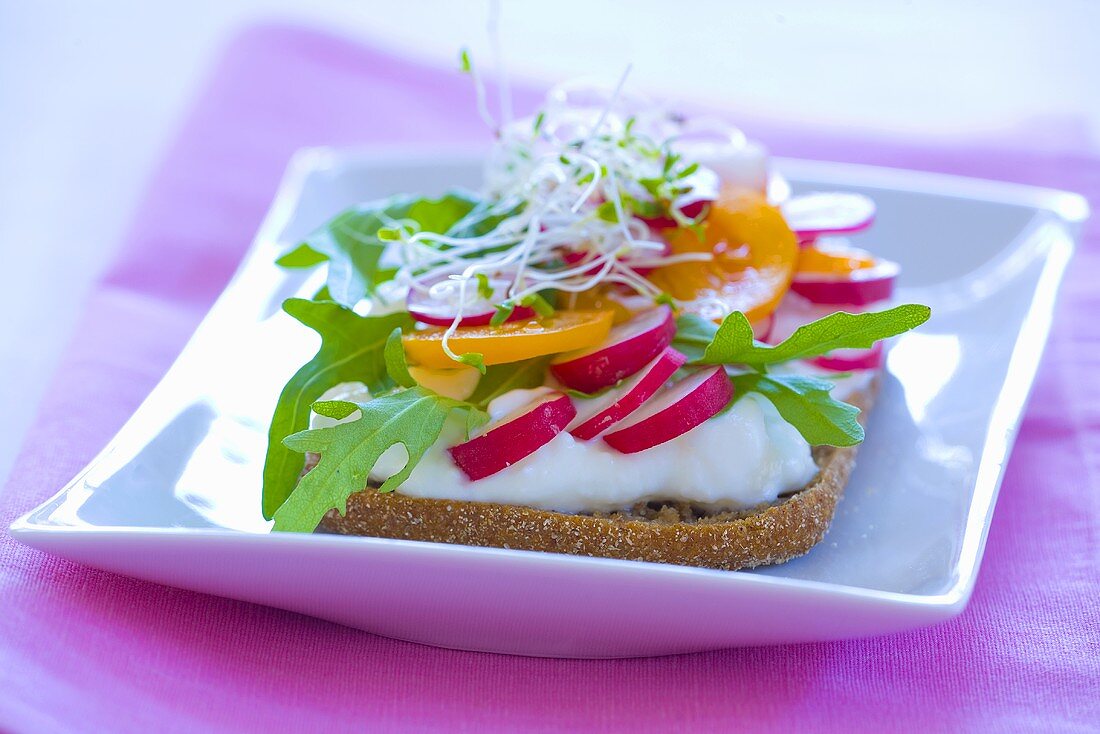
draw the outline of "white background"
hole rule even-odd
[[[1095,148],[1100,131],[1100,42],[1100,3],[1088,0],[883,2],[879,0],[744,2],[665,0],[556,0],[552,3],[505,0],[502,16],[503,46],[513,74],[547,80],[583,75],[615,78],[628,60],[635,64],[630,84],[699,99],[721,98],[760,115],[811,120],[816,124],[919,139],[1027,139],[1026,145],[1049,150]],[[0,0],[0,256],[6,292],[0,323],[0,478],[5,478],[91,284],[110,260],[142,186],[222,45],[241,27],[256,20],[296,20],[382,45],[396,53],[452,65],[462,44],[484,59],[486,6],[481,0],[362,0],[356,1],[194,0],[173,3],[150,0]]]

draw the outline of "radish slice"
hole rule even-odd
[[[686,361],[686,356],[672,348],[667,348],[628,382],[597,398],[583,402],[569,431],[576,439],[591,440],[641,407],[643,403],[656,393]]]
[[[723,368],[717,367],[696,373],[658,394],[632,416],[627,425],[604,435],[603,440],[620,453],[636,453],[669,441],[689,431],[720,412],[733,399],[734,389]]]
[[[878,342],[868,349],[848,349],[836,350],[830,354],[812,359],[811,363],[818,367],[831,371],[842,372],[877,369],[882,366],[884,350],[883,342]]]
[[[854,270],[849,273],[816,273],[810,272],[796,273],[791,285],[791,291],[816,304],[862,306],[891,298],[900,267],[891,261],[879,260],[873,267]]]
[[[859,194],[831,192],[829,193],[813,193],[789,198],[780,206],[788,224],[802,242],[807,242],[823,235],[852,233],[861,231],[869,227],[874,220],[875,210],[874,200]]]
[[[528,456],[547,443],[568,426],[575,416],[576,411],[569,397],[559,392],[552,392],[503,417],[487,431],[476,437],[448,449],[453,461],[472,482],[496,473]]]
[[[450,298],[445,297],[437,298],[427,292],[410,289],[407,299],[407,308],[411,316],[419,322],[436,326],[450,326],[457,314],[458,290],[457,285],[449,292]],[[489,324],[496,311],[495,305],[506,300],[505,292],[511,281],[501,279],[490,279],[489,283],[494,292],[491,299],[484,299],[477,295],[477,282],[472,280],[467,286],[467,302],[462,310],[464,314],[458,326],[481,326]],[[534,309],[524,306],[517,306],[507,320],[511,321],[529,319],[535,316]]]
[[[554,359],[550,368],[557,379],[567,387],[584,392],[591,393],[615,384],[620,380],[639,371],[672,342],[676,328],[671,309],[666,305],[645,312],[612,329],[607,341],[596,347],[565,353]]]

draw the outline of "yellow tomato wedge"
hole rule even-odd
[[[672,253],[705,252],[714,254],[712,260],[679,262],[658,268],[648,276],[651,281],[685,305],[683,310],[719,320],[734,311],[742,311],[753,323],[766,318],[776,307],[788,289],[798,261],[799,249],[797,240],[778,209],[769,205],[764,197],[747,190],[722,190],[703,226],[705,235],[701,240],[693,231],[681,229],[669,233]]]
[[[486,365],[502,364],[594,346],[607,339],[614,318],[611,311],[577,311],[557,311],[551,318],[509,322],[496,326],[459,327],[447,342],[455,354],[480,353]],[[454,368],[455,362],[443,351],[442,338],[445,328],[432,328],[403,335],[403,344],[410,362],[429,368]]]
[[[797,271],[807,273],[847,273],[862,269],[874,267],[875,263],[874,257],[864,251],[856,249],[842,249],[835,247],[827,247],[820,245],[813,245],[803,249],[799,256]]]

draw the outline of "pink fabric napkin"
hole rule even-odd
[[[1100,295],[1100,233],[1095,223],[1069,274],[1056,328],[1006,477],[974,599],[962,617],[937,627],[876,639],[726,651],[655,659],[612,661],[539,660],[441,650],[386,639],[292,613],[145,583],[84,568],[28,549],[0,534],[0,729],[16,732],[66,731],[519,730],[738,728],[781,731],[911,730],[1084,731],[1100,725],[1100,584],[1096,568],[1100,530]],[[120,258],[86,305],[85,316],[0,503],[1,526],[57,490],[103,446],[164,372],[227,280],[260,222],[291,151],[303,145],[474,141],[483,137],[467,80],[449,72],[422,68],[315,32],[261,26],[232,43],[147,192]],[[971,147],[929,150],[871,141],[830,139],[805,130],[756,127],[750,130],[782,154],[929,169],[1100,193],[1100,162],[1083,154],[1054,157]]]

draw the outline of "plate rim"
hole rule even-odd
[[[955,583],[945,591],[934,594],[889,591],[829,582],[636,561],[391,539],[288,533],[250,533],[220,528],[170,528],[67,526],[36,523],[33,518],[66,495],[93,466],[115,448],[115,437],[57,492],[17,518],[7,528],[12,538],[43,550],[74,545],[86,540],[181,538],[280,545],[336,543],[347,549],[401,548],[410,553],[490,560],[495,558],[533,565],[590,568],[602,572],[697,578],[716,585],[783,588],[794,593],[835,596],[878,606],[936,610],[948,619],[964,609],[974,589],[1003,476],[1046,345],[1064,272],[1075,250],[1078,231],[1089,215],[1089,204],[1083,195],[1058,189],[932,172],[829,161],[775,157],[773,161],[779,171],[804,179],[942,195],[1028,207],[1064,228],[1066,235],[1051,244],[1007,365],[1007,377],[996,399],[975,475],[974,488],[961,539]],[[267,255],[291,220],[308,177],[336,165],[361,167],[402,165],[408,167],[477,164],[485,149],[475,146],[404,147],[371,145],[346,147],[318,146],[302,148],[292,154],[267,214],[226,287],[207,311],[207,318],[254,258]],[[1018,236],[1035,236],[1034,220]],[[148,394],[155,393],[164,376]]]

